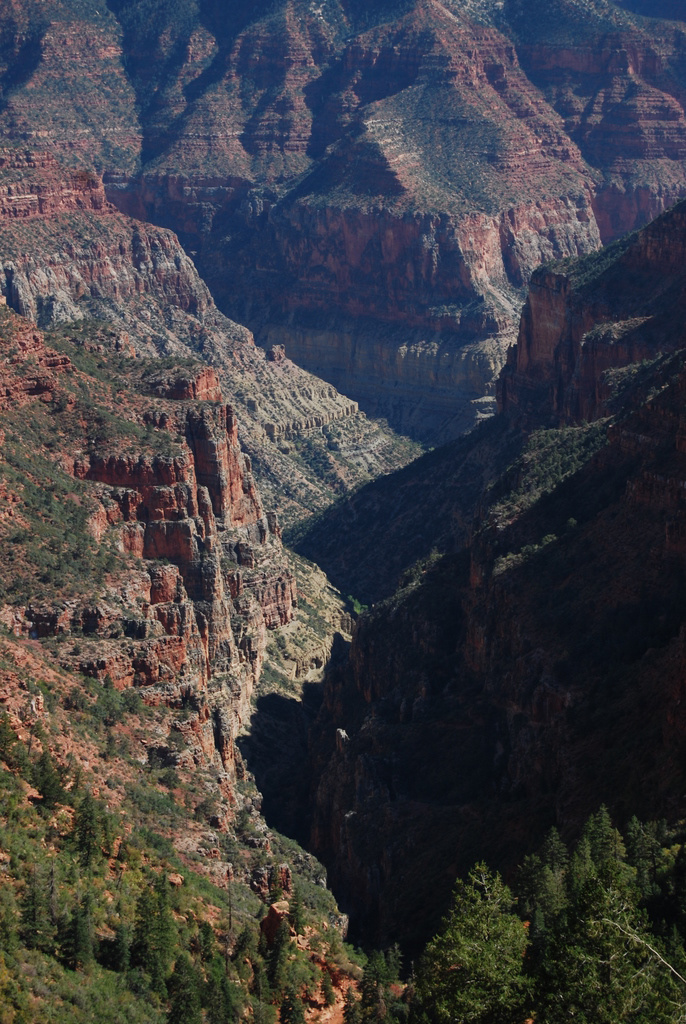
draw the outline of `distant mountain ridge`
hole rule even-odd
[[[541,262],[585,253],[652,218],[686,192],[686,135],[683,36],[675,5],[655,5],[652,20],[607,0],[440,2],[433,0],[366,6],[334,0],[315,5],[296,0],[219,8],[209,0],[180,5],[176,0],[112,1],[107,9],[93,0],[52,0],[48,3],[7,4],[0,16],[0,136],[9,144],[46,147],[62,162],[104,173],[108,198],[126,212],[175,230],[194,255],[222,310],[251,327],[262,344],[285,343],[292,357],[403,430],[433,442],[456,436],[493,406],[494,381],[517,329],[518,311],[531,273]]]

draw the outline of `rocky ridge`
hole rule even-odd
[[[9,365],[20,381],[20,404],[38,400],[71,434],[70,455],[57,453],[62,470],[88,485],[83,498],[88,507],[87,529],[94,542],[120,551],[118,570],[90,600],[81,596],[51,603],[33,597],[28,604],[5,604],[1,617],[16,635],[39,637],[82,635],[71,668],[118,688],[137,687],[147,702],[180,708],[189,704],[196,710],[183,729],[196,744],[194,756],[220,765],[227,778],[226,796],[231,798],[238,771],[233,742],[249,718],[251,693],[259,675],[268,631],[291,620],[296,602],[295,580],[283,557],[275,513],[264,513],[250,471],[250,463],[239,447],[236,418],[224,404],[216,373],[201,366],[181,373],[155,371],[138,379],[143,395],[128,380],[126,386],[133,445],[128,451],[123,437],[95,438],[93,416],[79,393],[85,378],[66,355],[45,349],[41,333],[6,309],[3,316],[3,348],[12,353]],[[21,442],[8,419],[3,443],[11,466],[21,448]],[[90,343],[113,369],[122,357],[105,355],[104,339]],[[4,526],[26,517],[19,484],[13,517]],[[136,420],[146,431],[136,446]],[[33,364],[42,369],[40,378],[30,371]],[[13,387],[6,387],[16,409]],[[146,386],[156,397],[145,399]]]
[[[227,38],[208,17],[202,27],[216,33],[207,79],[214,84],[202,98],[187,90],[184,115],[158,139],[156,157],[138,179],[109,178],[108,195],[126,211],[176,227],[193,248],[220,304],[257,329],[261,343],[283,340],[295,358],[401,428],[433,441],[453,436],[480,416],[516,328],[519,305],[532,270],[543,261],[587,252],[651,218],[683,194],[684,117],[679,28],[664,21],[647,22],[606,1],[585,5],[580,33],[578,3],[563,0],[551,11],[516,4],[398,4],[370,16],[331,3],[318,14],[293,2],[230,27]],[[435,421],[426,421],[427,395],[444,389]],[[222,150],[227,176],[206,174]]]
[[[680,348],[684,343],[683,324],[684,295],[682,234],[686,215],[686,206],[682,202],[648,226],[590,260],[567,266],[551,266],[535,273],[522,317],[517,346],[511,350],[499,384],[499,406],[509,414],[540,418],[539,409],[556,422],[576,422],[594,419],[607,413],[612,395],[603,376],[606,370],[653,359],[656,355]]]
[[[454,436],[492,405],[494,381],[516,327],[529,276],[541,262],[586,253],[649,220],[684,194],[685,133],[682,30],[671,6],[655,7],[652,20],[609,0],[456,4],[431,0],[386,4],[372,12],[333,0],[317,7],[299,0],[235,9],[220,19],[211,0],[201,0],[181,16],[173,3],[161,3],[153,20],[136,17],[135,5],[119,0],[102,12],[94,0],[51,0],[50,4],[9,5],[3,17],[0,132],[7,145],[48,150],[63,163],[104,173],[107,196],[124,212],[175,230],[196,259],[222,309],[251,327],[263,346],[285,342],[290,355],[404,430],[421,435],[428,395],[439,383],[442,409],[425,431],[431,442]]]
[[[456,520],[471,521],[471,531],[439,540],[439,549],[402,577],[400,589],[361,618],[355,630],[348,661],[331,673],[313,740],[312,845],[327,865],[343,906],[354,910],[353,926],[381,941],[400,933],[409,947],[438,924],[455,875],[485,855],[507,872],[552,824],[573,837],[590,811],[604,801],[618,821],[636,815],[682,817],[681,686],[683,663],[683,420],[684,357],[679,306],[663,303],[661,288],[675,297],[684,283],[680,253],[683,211],[680,205],[637,235],[563,271],[539,271],[522,323],[518,352],[504,378],[505,394],[546,396],[547,403],[537,420],[523,402],[507,404],[495,423],[464,440],[490,453],[492,478],[485,491],[454,494]],[[382,519],[409,481],[401,479],[396,493],[378,491],[373,516]],[[637,333],[634,351],[611,341],[613,324],[620,338],[628,326]],[[637,288],[641,266],[645,273],[645,290]],[[364,560],[364,544],[349,556]]]
[[[267,353],[256,347],[249,331],[224,317],[216,308],[209,291],[173,233],[121,216],[105,199],[101,179],[78,172],[70,177],[52,159],[29,152],[6,154],[4,172],[10,212],[0,223],[1,276],[0,289],[10,307],[43,326],[93,317],[106,319],[120,327],[119,345],[146,356],[200,356],[215,367],[225,394],[239,414],[245,444],[258,463],[263,485],[270,501],[281,488],[285,518],[329,503],[333,494],[405,462],[417,448],[396,440],[383,425],[371,423],[352,401],[296,366],[277,344]],[[14,212],[18,191],[34,196],[50,191],[50,203],[31,202],[18,213]],[[327,468],[331,480],[327,485],[298,450],[303,446]]]

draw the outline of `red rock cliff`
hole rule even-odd
[[[686,253],[686,207],[682,202],[639,233],[576,266],[543,269],[534,275],[522,316],[516,349],[511,350],[499,384],[500,409],[534,418],[542,416],[572,422],[604,415],[608,393],[603,377],[604,371],[648,359],[684,345],[683,313],[686,306],[686,277],[683,270]]]

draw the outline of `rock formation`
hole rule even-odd
[[[648,226],[590,260],[576,264],[542,269],[534,274],[521,322],[517,346],[512,349],[499,384],[500,407],[512,414],[518,412],[534,419],[548,415],[556,422],[576,422],[598,418],[607,412],[611,393],[604,376],[605,371],[654,358],[658,354],[679,349],[684,343],[684,230],[686,226],[686,205],[681,203]]]
[[[196,713],[183,724],[192,752],[205,763],[218,762],[229,783],[237,777],[235,738],[249,719],[253,686],[259,677],[268,632],[292,620],[296,601],[295,580],[283,557],[276,515],[263,512],[246,456],[241,451],[234,411],[224,404],[216,372],[204,366],[138,374],[139,391],[129,395],[127,414],[134,417],[128,446],[120,436],[94,438],[92,421],[79,427],[82,405],[77,389],[84,376],[66,355],[46,349],[41,332],[5,308],[2,319],[2,343],[9,355],[2,402],[6,411],[37,401],[49,404],[70,432],[70,451],[53,453],[76,480],[89,484],[82,499],[91,503],[87,527],[97,545],[113,545],[124,557],[121,567],[99,594],[49,602],[32,599],[26,606],[5,606],[1,618],[16,634],[37,637],[83,634],[72,667],[118,689],[137,687],[147,702],[178,709],[188,706]],[[136,442],[135,420],[148,427],[145,440]],[[14,434],[4,442],[15,450],[20,443]],[[158,451],[171,444],[171,454]]]
[[[293,364],[284,351],[278,360],[265,358],[249,331],[218,313],[208,289],[173,233],[123,216],[105,200],[101,178],[96,175],[65,171],[51,158],[32,152],[6,152],[2,169],[8,214],[0,217],[0,293],[11,308],[43,326],[92,318],[105,319],[119,325],[119,348],[148,356],[200,357],[213,364],[244,431],[246,446],[258,459],[272,504],[277,491],[286,492],[279,502],[287,518],[306,509],[324,507],[335,492],[404,463],[414,452],[411,446],[397,443],[390,431],[360,415],[357,404]],[[294,460],[293,442],[311,439],[332,471],[333,489],[303,460]],[[339,440],[338,448],[322,436],[322,428],[331,428]],[[182,398],[183,385],[171,395]],[[20,194],[27,202],[17,206]]]
[[[399,590],[362,617],[355,631],[348,664],[330,675],[313,740],[313,846],[326,862],[344,908],[353,911],[352,925],[382,942],[400,933],[410,947],[437,925],[455,875],[483,856],[509,871],[552,825],[574,837],[587,815],[605,801],[619,823],[631,816],[680,818],[683,812],[682,716],[684,544],[683,398],[685,374],[683,342],[683,208],[680,204],[641,232],[572,266],[537,272],[522,320],[518,348],[502,377],[503,413],[465,441],[490,460],[492,479],[486,491],[452,491],[455,521],[472,525],[437,534],[438,551],[403,576]],[[373,516],[383,522],[422,461],[376,496]],[[425,487],[433,465],[437,486],[450,461],[446,456],[426,463]],[[346,558],[365,560],[365,541]]]
[[[301,0],[236,7],[220,17],[213,2],[202,0],[182,19],[173,5],[162,5],[154,21],[136,18],[132,4],[114,0],[105,11],[94,1],[52,0],[48,14],[41,4],[9,5],[0,17],[4,97],[0,133],[7,145],[47,150],[63,164],[104,174],[106,195],[124,212],[175,230],[195,256],[222,309],[251,326],[264,346],[285,343],[288,354],[402,429],[434,441],[459,434],[493,404],[493,384],[518,321],[518,312],[531,272],[542,262],[585,253],[644,223],[684,194],[686,146],[682,29],[669,3],[645,13],[640,5],[597,0],[472,1],[400,0],[372,10],[337,0],[315,8]],[[27,188],[3,196],[2,210],[16,213],[52,201],[48,186],[39,194]],[[441,401],[431,420],[426,409],[438,387]]]

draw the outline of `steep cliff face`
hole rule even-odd
[[[184,10],[163,1],[148,20],[127,0],[115,0],[104,10],[93,0],[50,0],[50,4],[7,5],[2,15],[0,136],[13,147],[38,146],[67,164],[104,172],[108,197],[125,213],[174,229],[193,252],[222,309],[250,326],[266,346],[275,330],[298,360],[403,428],[434,440],[452,436],[480,416],[474,398],[489,397],[531,273],[542,261],[585,253],[646,221],[684,194],[686,141],[682,27],[664,20],[648,20],[609,0],[538,2],[395,2],[370,10],[332,0],[319,8],[299,0],[235,7],[220,16],[210,0]],[[428,396],[447,364],[467,362],[468,373],[454,372],[440,412],[422,433]],[[364,386],[373,357],[376,390],[389,389],[388,365],[398,373],[398,394],[374,408]],[[420,360],[406,360],[404,351],[422,342]],[[382,349],[368,347],[372,337],[384,338]],[[341,337],[356,339],[341,355]]]
[[[594,3],[580,25],[576,5],[564,3],[536,4],[525,9],[512,3],[510,19],[523,69],[562,119],[565,133],[576,143],[585,161],[602,172],[595,191],[594,210],[604,243],[646,223],[684,194],[681,169],[686,151],[686,122],[684,118],[684,83],[678,68],[682,41],[680,25],[631,19],[622,8],[634,6]],[[664,16],[658,4],[645,14]],[[670,16],[683,18],[683,10]]]
[[[511,351],[498,387],[501,409],[535,418],[540,410],[560,422],[576,422],[604,415],[611,395],[602,376],[605,370],[638,362],[681,347],[684,342],[683,319],[685,298],[684,257],[684,235],[686,208],[682,202],[637,234],[607,249],[599,256],[577,264],[542,270],[535,273],[522,317],[517,346]]]
[[[155,164],[138,181],[112,176],[108,193],[121,208],[177,227],[198,251],[200,265],[221,305],[259,332],[260,342],[279,337],[296,359],[404,429],[432,441],[451,437],[479,418],[477,398],[488,397],[516,323],[522,292],[534,268],[546,260],[587,252],[646,221],[684,194],[684,126],[681,36],[675,26],[638,19],[610,2],[580,5],[563,0],[551,12],[549,5],[412,3],[368,15],[332,4],[318,14],[290,2],[221,33],[207,18],[202,25],[216,32],[210,65],[194,81],[222,82],[222,89],[186,105],[178,137],[159,138]],[[429,395],[448,364],[460,366],[432,419],[425,423]],[[205,168],[217,165],[220,151],[231,176],[198,174],[199,151],[204,147]],[[422,345],[421,358],[408,360],[405,352]],[[188,59],[187,74],[199,71]]]
[[[481,493],[452,491],[454,527],[437,534],[439,549],[403,577],[399,591],[364,615],[355,630],[348,664],[329,678],[312,748],[314,772],[312,838],[359,930],[381,941],[400,933],[410,946],[437,926],[455,874],[484,856],[508,871],[552,824],[572,837],[590,811],[604,801],[619,821],[636,814],[679,819],[683,813],[682,705],[684,642],[683,406],[685,371],[681,300],[683,209],[679,207],[624,243],[557,272],[538,272],[522,322],[515,374],[504,372],[505,415],[467,440],[490,467],[491,480]],[[355,509],[382,521],[421,472],[421,461],[370,503],[358,496]],[[465,451],[453,449],[455,479],[466,470]],[[364,541],[346,557],[365,563]],[[434,454],[437,487],[447,468]],[[509,404],[510,385],[519,402]]]
[[[290,97],[307,95],[307,149],[273,135],[268,149],[272,159],[281,146],[290,162],[301,152],[307,174],[294,189],[255,193],[254,184],[274,181],[272,164],[255,177],[255,148],[251,179],[241,182],[247,168],[232,158],[237,174],[227,182],[146,176],[143,188],[111,180],[109,195],[122,208],[150,218],[178,217],[199,249],[200,265],[221,305],[260,329],[267,345],[273,336],[283,340],[297,361],[353,392],[369,410],[389,415],[393,424],[433,440],[458,433],[478,417],[470,402],[489,394],[512,331],[519,290],[541,260],[593,250],[600,243],[591,207],[591,191],[577,152],[568,144],[520,70],[513,47],[499,33],[435,5],[416,5],[408,13],[354,38],[337,51],[317,46],[310,23],[307,58],[290,52],[291,38],[280,41],[291,63],[306,71],[310,85],[283,84]],[[256,79],[272,44],[258,29],[242,34],[230,57],[231,74],[241,81]],[[486,119],[484,146],[474,147],[471,130],[441,141],[433,117],[464,119],[467,104],[467,119]],[[435,380],[446,375],[446,362],[456,365],[434,424],[421,424]],[[201,206],[230,243],[216,246],[209,223],[198,232],[181,211],[182,195],[200,213]],[[266,117],[238,136],[248,149],[253,128],[264,139],[274,124]],[[380,404],[369,396],[392,386],[395,392]],[[406,350],[421,344],[421,359],[405,359]],[[371,329],[360,329],[359,317],[374,318]],[[531,172],[540,176],[539,189],[531,189]],[[525,106],[529,117],[524,128],[518,118]]]
[[[216,373],[199,364],[176,371],[138,370],[130,356],[123,358],[107,345],[107,335],[90,344],[109,371],[109,382],[127,390],[127,422],[106,411],[107,389],[78,369],[66,354],[45,347],[41,333],[6,309],[2,319],[2,345],[9,353],[3,404],[5,416],[4,451],[9,467],[23,465],[25,474],[38,471],[29,460],[23,462],[20,423],[30,417],[52,417],[58,426],[50,445],[34,455],[45,460],[48,473],[51,460],[86,486],[78,500],[88,508],[86,528],[96,547],[117,552],[110,574],[90,598],[80,595],[49,599],[49,588],[38,589],[26,604],[5,604],[1,618],[16,633],[40,638],[80,633],[84,639],[68,660],[74,669],[120,688],[137,687],[147,702],[176,709],[189,705],[196,713],[186,726],[197,742],[191,748],[204,764],[219,763],[229,786],[236,778],[235,738],[249,720],[252,690],[261,670],[267,632],[292,619],[296,602],[295,579],[283,556],[275,514],[264,514],[247,459],[240,449],[234,412],[224,405]],[[27,504],[26,484],[16,480],[14,516],[4,522],[3,536],[38,512]],[[67,343],[79,364],[84,352]],[[83,389],[91,387],[91,406],[84,402]],[[15,580],[14,595],[21,602],[22,586]],[[31,411],[30,402],[41,404],[45,412]],[[41,523],[32,527],[40,539]],[[59,575],[51,586],[60,590]]]
[[[44,326],[95,317],[118,325],[120,349],[148,356],[174,356],[181,359],[198,355],[214,365],[225,393],[239,417],[249,451],[259,457],[259,467],[272,504],[277,491],[286,491],[286,500],[279,502],[287,517],[328,503],[336,492],[405,462],[414,452],[412,446],[396,442],[389,430],[361,416],[356,403],[293,364],[282,349],[266,353],[255,346],[251,333],[219,313],[204,282],[172,232],[125,217],[106,201],[99,176],[65,171],[55,161],[34,152],[11,152],[5,154],[2,172],[4,216],[0,216],[0,292],[12,309]],[[299,455],[298,445],[319,448],[318,459],[329,467],[330,483]],[[321,435],[322,428],[334,430],[340,443],[336,449]],[[183,397],[181,382],[174,396]]]
[[[4,221],[53,215],[59,213],[76,210],[102,211],[108,207],[104,187],[99,176],[82,171],[66,171],[49,153],[6,150],[0,153],[0,172],[2,179],[0,186],[0,217]]]

